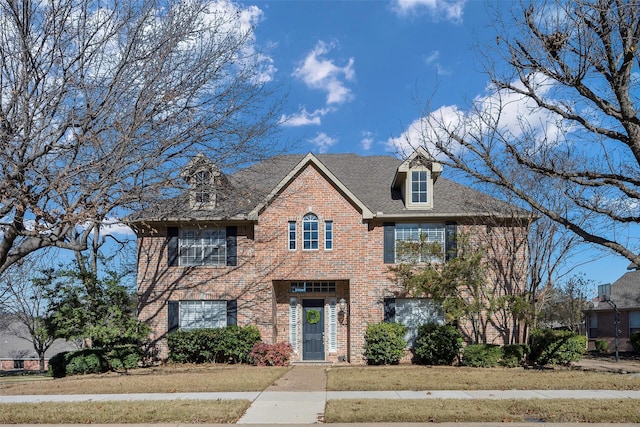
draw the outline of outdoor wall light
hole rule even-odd
[[[345,313],[346,313],[347,309],[347,303],[345,299],[343,298],[342,297],[339,301],[339,308],[340,312]]]

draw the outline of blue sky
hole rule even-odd
[[[283,113],[280,137],[296,143],[294,151],[304,153],[354,153],[362,155],[394,155],[415,122],[420,119],[428,100],[432,109],[446,114],[464,109],[469,101],[487,96],[488,77],[483,71],[478,54],[478,46],[496,45],[493,17],[498,10],[508,16],[514,3],[507,1],[421,0],[351,1],[263,1],[233,2],[229,0],[211,0],[215,9],[230,12],[239,19],[242,29],[254,28],[254,35],[247,52],[263,52],[264,81],[281,86],[287,97]],[[621,257],[586,245],[572,261],[577,266],[574,272],[583,273],[596,284],[613,282],[626,272],[628,261]],[[517,126],[516,110],[504,112],[512,118],[509,126]],[[112,232],[116,234],[123,231],[117,224]],[[452,174],[445,169],[445,176]]]
[[[412,123],[419,119],[427,100],[432,109],[464,108],[469,100],[484,96],[488,81],[478,58],[478,46],[496,44],[493,18],[497,8],[508,16],[513,3],[505,1],[492,2],[455,0],[392,0],[388,1],[256,1],[235,4],[248,13],[255,28],[255,44],[267,50],[270,63],[270,79],[284,87],[288,96],[283,118],[282,137],[298,142],[296,151],[320,153],[355,153],[363,155],[395,154],[394,145],[408,133]],[[574,261],[582,266],[576,269],[597,284],[613,282],[625,272],[628,261],[621,257],[586,247]]]

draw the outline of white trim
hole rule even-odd
[[[295,354],[298,354],[298,322],[299,322],[297,298],[291,297],[289,304],[289,342],[291,345]]]
[[[329,352],[337,352],[337,298],[333,297],[329,299],[328,312],[328,327],[329,331],[328,338],[328,342]]]

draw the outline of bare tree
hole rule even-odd
[[[8,320],[3,328],[9,333],[21,339],[31,343],[39,359],[39,368],[42,372],[45,368],[45,352],[51,347],[55,338],[48,333],[45,323],[45,319],[48,310],[44,287],[36,285],[32,281],[40,279],[35,275],[35,271],[45,266],[32,256],[23,258],[20,262],[14,264],[3,274],[0,282],[5,291],[0,298],[0,310]]]
[[[486,96],[476,98],[467,112],[451,107],[432,111],[416,124],[421,143],[444,164],[462,171],[474,179],[499,189],[524,202],[526,206],[574,233],[582,240],[608,248],[636,263],[640,263],[638,242],[630,239],[640,220],[640,99],[638,95],[640,91],[640,3],[636,0],[589,0],[561,1],[524,1],[511,19],[497,19],[502,25],[492,49],[486,48],[488,74],[492,84]],[[544,191],[530,192],[529,184],[534,182]],[[500,56],[502,63],[492,53]]]
[[[148,205],[181,182],[177,177],[186,160],[201,152],[224,169],[274,153],[278,145],[270,140],[278,122],[280,101],[269,87],[269,60],[256,49],[248,11],[242,11],[226,1],[194,1],[114,0],[106,3],[92,0],[0,1],[0,273],[25,256],[45,246],[84,251],[96,224]]]

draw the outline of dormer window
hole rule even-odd
[[[392,186],[394,190],[399,191],[402,195],[406,209],[424,210],[433,208],[433,185],[442,171],[442,165],[434,160],[424,149],[419,148],[398,167]]]
[[[189,200],[191,208],[199,210],[216,208],[217,204],[221,199],[221,194],[224,194],[224,188],[229,184],[223,173],[209,160],[202,154],[197,154],[181,172],[181,177],[189,184]]]
[[[421,171],[411,171],[411,203],[415,204],[424,203],[426,204],[428,201],[428,172],[425,170]]]
[[[200,171],[195,174],[193,178],[194,182],[193,187],[194,202],[197,204],[209,204],[211,201],[211,173],[208,171]]]

